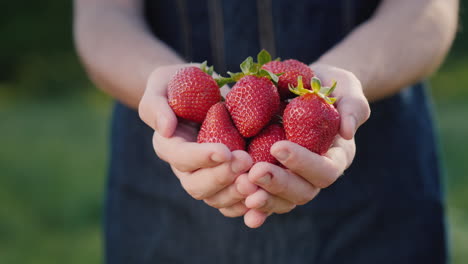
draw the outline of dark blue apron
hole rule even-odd
[[[392,97],[372,104],[372,117],[356,134],[357,153],[354,163],[336,183],[321,192],[315,200],[284,215],[272,215],[260,229],[250,229],[244,226],[242,218],[225,218],[218,211],[187,195],[167,164],[156,157],[152,145],[152,130],[141,121],[136,112],[118,103],[115,108],[112,129],[112,152],[107,194],[105,222],[106,263],[266,263],[275,264],[316,263],[380,264],[391,263],[446,263],[446,253],[443,204],[440,184],[437,152],[431,118],[431,111],[423,84],[417,84]],[[146,1],[145,12],[148,23],[156,36],[171,46],[189,61],[208,61],[219,69],[235,71],[243,58],[254,55],[263,47],[282,58],[294,58],[310,63],[339,41],[355,27],[371,16],[380,1],[371,0],[249,1],[245,0],[229,1],[206,0],[202,1],[165,0],[161,1]]]

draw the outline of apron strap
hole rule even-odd
[[[180,19],[181,27],[181,32],[183,44],[183,55],[185,59],[189,62],[191,62],[193,58],[192,50],[191,31],[191,27],[188,14],[187,5],[186,1],[184,0],[176,0],[177,10]]]
[[[212,53],[213,61],[214,66],[218,73],[224,73],[226,70],[224,48],[224,27],[223,14],[222,3],[220,3],[220,0],[208,0],[208,11],[210,23],[210,37]]]
[[[276,57],[276,52],[275,37],[273,23],[273,15],[272,0],[257,0],[257,7],[258,27],[260,43],[260,48],[266,49],[272,56],[273,58]]]

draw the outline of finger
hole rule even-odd
[[[332,146],[324,155],[324,156],[329,158],[338,169],[342,171],[340,175],[351,165],[355,156],[356,152],[356,146],[353,139],[351,140],[347,140],[341,137],[337,137],[334,142]]]
[[[303,178],[289,171],[269,163],[261,162],[254,165],[250,170],[248,176],[250,181],[256,184],[269,193],[291,202],[292,203],[298,205],[302,205],[307,203],[313,199],[319,193],[319,188],[316,187]]]
[[[207,168],[216,166],[230,160],[233,157],[226,145],[218,143],[204,143],[200,144],[195,142],[188,142],[182,137],[172,137],[168,138],[161,136],[156,130],[153,136],[153,145],[157,155],[163,160],[169,163],[178,170],[182,172],[190,172],[202,168]]]
[[[277,196],[274,196],[268,193],[264,189],[259,189],[259,190],[245,199],[245,204],[248,208],[252,209],[256,209],[265,213],[276,213],[280,214],[289,212],[295,208],[295,204],[288,201]]]
[[[236,185],[238,192],[246,197],[249,195],[254,193],[258,188],[258,186],[257,185],[252,183],[249,179],[248,174],[241,174],[236,180]]]
[[[366,121],[367,121],[370,115],[370,108],[368,103],[366,99],[362,93],[361,95],[349,96],[345,96],[339,99],[337,103],[337,108],[340,114],[341,119],[340,128],[340,134],[346,139],[352,139],[358,128]]]
[[[215,208],[222,208],[229,207],[245,199],[246,195],[239,192],[237,185],[241,178],[247,179],[247,174],[242,174],[236,178],[235,182],[212,196],[205,199],[204,198],[204,202],[211,206]]]
[[[192,173],[183,173],[181,174],[177,173],[183,187],[190,195],[196,199],[205,199],[212,196],[234,182],[237,177],[248,170],[252,165],[252,160],[246,152],[240,150],[232,152],[232,160],[228,162],[225,162],[215,167],[200,169]]]
[[[251,228],[257,228],[263,225],[269,215],[269,214],[263,212],[255,209],[251,209],[247,211],[244,216],[244,221],[245,225]]]
[[[227,208],[222,208],[218,210],[224,215],[224,216],[233,218],[234,217],[238,217],[244,215],[249,209],[241,202],[239,202]]]
[[[150,76],[143,96],[139,105],[139,113],[140,117],[147,125],[151,127],[163,136],[168,137],[172,135],[177,125],[177,119],[167,101],[167,83],[170,77],[168,75],[170,71],[165,70],[164,72],[157,68]],[[174,68],[174,73],[176,69]]]
[[[294,173],[304,178],[314,186],[320,188],[325,188],[334,183],[337,179],[351,163],[355,152],[354,140],[345,140],[341,137],[337,137],[332,148],[323,156],[316,154],[301,146],[293,142],[285,141],[276,142],[271,149],[271,154],[277,158],[280,162]]]

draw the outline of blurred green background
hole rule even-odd
[[[2,1],[0,8],[3,12],[0,18],[0,165],[0,263],[98,263],[102,259],[101,216],[106,170],[111,99],[94,88],[87,78],[73,50],[70,1],[47,0],[28,2],[27,7],[20,1]],[[466,104],[468,97],[468,20],[466,11],[467,1],[462,1],[460,28],[454,47],[442,68],[431,79],[444,164],[450,234],[450,247],[453,263],[460,264],[468,263],[468,175],[468,149],[465,140],[468,133],[468,108]]]

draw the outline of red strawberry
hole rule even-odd
[[[226,106],[230,113],[234,123],[241,135],[245,137],[252,137],[259,133],[262,128],[267,125],[277,111],[280,103],[279,96],[276,88],[268,78],[264,77],[259,77],[251,75],[248,75],[241,78],[233,87],[226,97]]]
[[[310,90],[310,82],[313,76],[314,78],[314,73],[310,67],[303,63],[299,61],[292,59],[281,61],[273,61],[269,62],[262,66],[262,68],[271,72],[275,74],[284,73],[279,76],[278,86],[278,90],[280,95],[282,99],[286,99],[294,96],[294,94],[289,91],[289,85],[295,87],[298,85],[297,80],[301,75],[305,83],[305,88]]]
[[[270,153],[271,146],[276,142],[286,139],[285,132],[283,128],[280,124],[271,124],[263,129],[258,135],[253,138],[248,147],[248,152],[251,156],[254,163],[261,162],[268,162],[274,164],[279,164],[275,157],[273,157]]]
[[[301,78],[298,78],[298,87],[292,90],[300,96],[292,100],[286,108],[283,117],[283,123],[285,130],[287,139],[300,145],[318,154],[322,155],[328,150],[339,130],[340,124],[340,117],[339,113],[333,105],[335,99],[327,96],[336,88],[336,82],[330,87],[321,87],[320,79],[313,78],[311,86],[313,90],[304,89]]]
[[[220,90],[215,80],[210,75],[199,68],[195,67],[185,67],[176,72],[176,73],[169,82],[167,91],[169,104],[177,116],[189,120],[199,123],[202,123],[210,107],[214,104],[220,101],[221,97]]]
[[[238,150],[245,150],[245,141],[239,133],[235,127],[223,102],[218,102],[211,107],[208,112],[199,132],[197,140],[198,143],[222,143],[226,145],[231,151]]]

